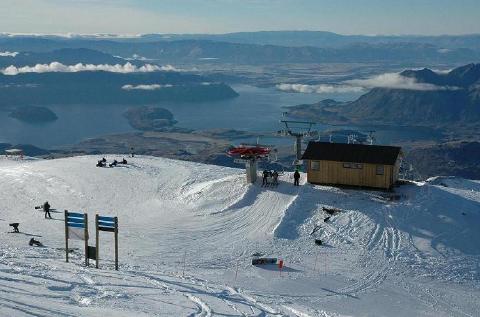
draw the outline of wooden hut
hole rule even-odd
[[[307,179],[309,183],[316,184],[342,185],[367,187],[389,189],[398,181],[401,155],[401,147],[372,145],[319,142],[310,142],[302,158],[306,162],[307,170]]]

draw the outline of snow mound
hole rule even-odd
[[[158,315],[181,316],[371,316],[475,316],[480,309],[477,299],[480,294],[480,182],[444,177],[396,188],[395,193],[346,189],[304,184],[294,188],[289,172],[280,178],[280,186],[271,188],[245,184],[243,170],[151,157],[131,157],[128,165],[111,168],[95,168],[98,157],[84,156],[53,160],[20,160],[0,159],[0,190],[2,197],[0,208],[0,238],[3,243],[0,249],[0,316],[147,316]],[[95,214],[119,216],[120,238],[120,272],[113,271],[112,236],[106,232],[100,235],[101,270],[83,267],[82,241],[71,241],[71,263],[64,262],[64,232],[63,213],[64,209],[89,213],[90,245],[94,245],[93,219]],[[253,253],[283,259],[286,265],[281,272],[277,266],[253,267],[251,261]],[[42,212],[33,208],[47,200],[55,209],[52,220],[45,219]],[[19,222],[21,234],[7,233],[11,222]],[[46,246],[42,248],[29,247],[28,242],[33,236]],[[122,159],[110,154],[107,160]],[[321,246],[314,244],[315,239],[323,240]],[[337,209],[332,216],[324,210]]]

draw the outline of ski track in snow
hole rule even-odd
[[[344,303],[337,314],[337,302],[367,300],[382,290],[403,294],[402,300],[414,302],[410,315],[473,316],[480,308],[476,299],[480,292],[479,251],[479,230],[480,183],[455,179],[437,179],[429,183],[405,186],[399,189],[402,198],[398,201],[390,201],[386,192],[345,190],[326,186],[291,186],[288,174],[280,179],[280,185],[274,188],[246,185],[241,170],[156,158],[140,157],[127,167],[108,169],[93,168],[96,157],[79,157],[50,161],[0,161],[1,189],[7,202],[0,210],[0,224],[18,219],[26,235],[2,234],[7,242],[0,250],[0,315],[39,316],[96,316],[111,312],[125,316],[137,315],[234,316],[353,316],[357,312]],[[43,220],[43,214],[32,209],[47,199],[53,203],[55,208],[89,212],[92,220],[94,211],[119,216],[121,227],[121,271],[111,271],[111,245],[102,245],[102,269],[84,268],[80,248],[71,254],[71,263],[63,263],[62,213],[54,213],[54,220]],[[249,265],[250,255],[256,252],[285,259],[288,267],[281,278],[275,270],[265,270]],[[48,246],[42,248],[31,248],[24,246],[32,233]],[[333,207],[343,209],[325,224],[323,207]],[[314,237],[323,239],[327,244],[320,248],[311,243]],[[188,256],[185,275],[182,262],[184,251]],[[240,268],[239,280],[233,279],[236,264]],[[102,241],[111,241],[111,237],[102,234]],[[372,313],[367,309],[362,314]]]

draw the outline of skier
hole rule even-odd
[[[40,241],[36,240],[33,238],[31,238],[29,242],[29,245],[32,246],[43,246],[43,245]]]
[[[47,218],[47,214],[49,218],[52,219],[50,212],[50,205],[47,200],[43,205],[43,209],[45,213],[45,218]]]
[[[19,228],[18,230],[19,223],[10,223],[9,226],[13,227],[13,232],[15,233],[19,233]]]
[[[123,164],[127,164],[127,161],[124,157],[121,163]]]
[[[262,174],[263,175],[262,186],[267,186],[268,184],[268,180],[267,180],[269,172],[265,169]]]
[[[277,171],[275,169],[272,174],[273,180],[273,184],[274,186],[278,186],[278,177],[279,175]]]
[[[96,167],[105,167],[105,162],[104,164],[103,160],[99,160],[96,165]]]
[[[113,162],[109,164],[110,167],[114,167],[117,166],[118,163],[116,159],[115,158]]]
[[[294,177],[294,186],[299,186],[300,172],[299,174],[298,170],[295,170]]]

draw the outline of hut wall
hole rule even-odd
[[[326,184],[331,184],[357,186],[380,188],[387,189],[391,187],[398,177],[395,172],[395,167],[391,165],[383,165],[383,175],[377,175],[377,164],[357,163],[349,163],[333,161],[313,161],[314,168],[317,167],[316,170],[312,169],[312,161],[308,161],[307,174],[307,179],[309,183]],[[356,166],[357,168],[348,168],[344,167],[344,164],[350,164],[350,166]],[[354,164],[361,164],[362,168],[358,168],[360,166]]]

